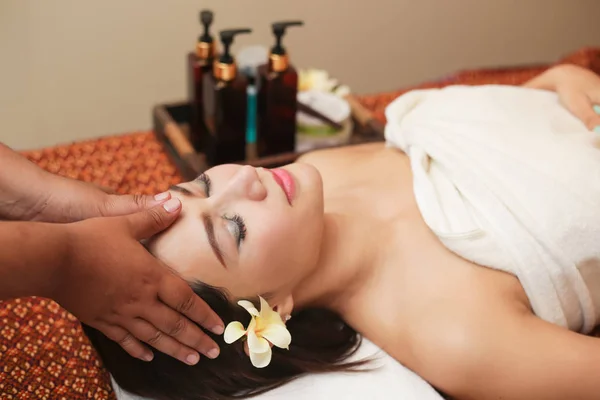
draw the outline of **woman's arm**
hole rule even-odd
[[[600,77],[592,71],[581,67],[566,64],[554,67],[525,83],[522,87],[553,91],[557,92],[563,105],[577,117],[590,129],[600,133]]]
[[[436,386],[458,400],[531,400],[598,399],[600,392],[600,339],[581,335],[544,321],[526,312],[519,314],[491,310],[486,316],[468,317],[469,323],[456,325],[448,330],[438,329],[439,335],[436,342],[429,341],[429,346],[417,350],[422,371],[416,371]]]
[[[570,65],[559,65],[551,68],[546,71],[526,82],[521,86],[525,87],[552,91],[556,91],[558,82],[564,79],[564,75],[580,70],[581,68],[574,65]]]

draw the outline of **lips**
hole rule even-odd
[[[283,169],[272,169],[270,171],[278,185],[280,186],[285,194],[290,205],[291,205],[294,197],[295,191],[295,183],[290,173]]]

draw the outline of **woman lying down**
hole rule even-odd
[[[108,370],[123,389],[154,399],[231,399],[264,392],[306,373],[368,368],[369,360],[364,364],[347,362],[364,336],[447,395],[459,399],[599,399],[600,339],[587,336],[600,320],[600,172],[599,127],[600,77],[576,66],[561,66],[550,70],[521,87],[498,86],[460,87],[412,92],[398,98],[387,110],[386,143],[316,151],[281,169],[273,170],[234,165],[215,166],[197,179],[171,188],[183,203],[183,214],[173,227],[148,243],[148,250],[179,272],[228,324],[224,336],[213,336],[222,349],[215,361],[205,358],[192,367],[158,353],[149,364],[130,357],[116,344],[89,328],[85,328]]]

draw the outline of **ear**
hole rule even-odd
[[[279,313],[285,323],[290,318],[294,308],[294,302],[293,298],[291,294],[289,294],[281,300],[275,305],[274,310]]]

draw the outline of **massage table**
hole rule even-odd
[[[55,303],[46,299],[32,297],[0,302],[0,399],[136,400],[111,383],[111,379],[75,318]],[[22,152],[28,159],[51,172],[96,184],[122,194],[133,193],[153,194],[167,190],[169,186],[181,182],[182,178],[163,145],[152,132],[136,132],[36,150]],[[443,398],[422,379],[381,351],[366,340],[355,357],[375,355],[375,365],[382,368],[360,374],[340,373],[307,376],[257,398],[261,400],[283,398],[294,400],[309,398],[317,400],[334,398],[355,399],[400,399],[438,400]],[[465,70],[436,81],[375,95],[359,97],[360,103],[384,123],[384,108],[394,99],[408,90],[440,87],[456,84],[470,85],[491,84],[519,85],[555,64],[572,63],[600,72],[600,48],[582,48],[553,64],[493,69]]]

